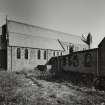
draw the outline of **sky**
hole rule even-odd
[[[12,18],[16,18],[18,20],[31,24],[36,25],[47,28],[57,30],[59,31],[68,33],[81,36],[82,34],[86,35],[90,32],[92,34],[93,40],[92,46],[93,48],[96,47],[105,36],[105,0],[0,0],[0,23],[3,24],[5,15],[7,15]]]

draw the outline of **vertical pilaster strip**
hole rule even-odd
[[[12,45],[11,47],[11,73],[12,71]]]

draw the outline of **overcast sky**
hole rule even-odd
[[[102,39],[105,35],[105,0],[0,0],[0,13],[3,14],[7,15],[10,17],[16,18],[22,21],[32,24],[44,27],[61,31],[72,34],[80,35],[84,34],[87,35],[90,31],[93,37],[93,47],[97,47],[98,44]],[[3,18],[1,18],[1,19],[3,23]]]

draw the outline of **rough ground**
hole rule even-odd
[[[73,86],[73,85],[65,81],[60,83],[50,82],[44,80],[40,80],[36,79],[35,75],[37,75],[32,71],[30,72],[10,73],[4,72],[0,72],[0,105],[105,105],[105,92],[100,91],[96,91],[93,89],[91,89],[83,87],[81,88],[77,86]]]

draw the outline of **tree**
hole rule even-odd
[[[81,40],[86,43],[89,47],[89,50],[92,43],[92,37],[91,33],[88,33],[87,37],[85,37],[82,33],[82,39]]]

